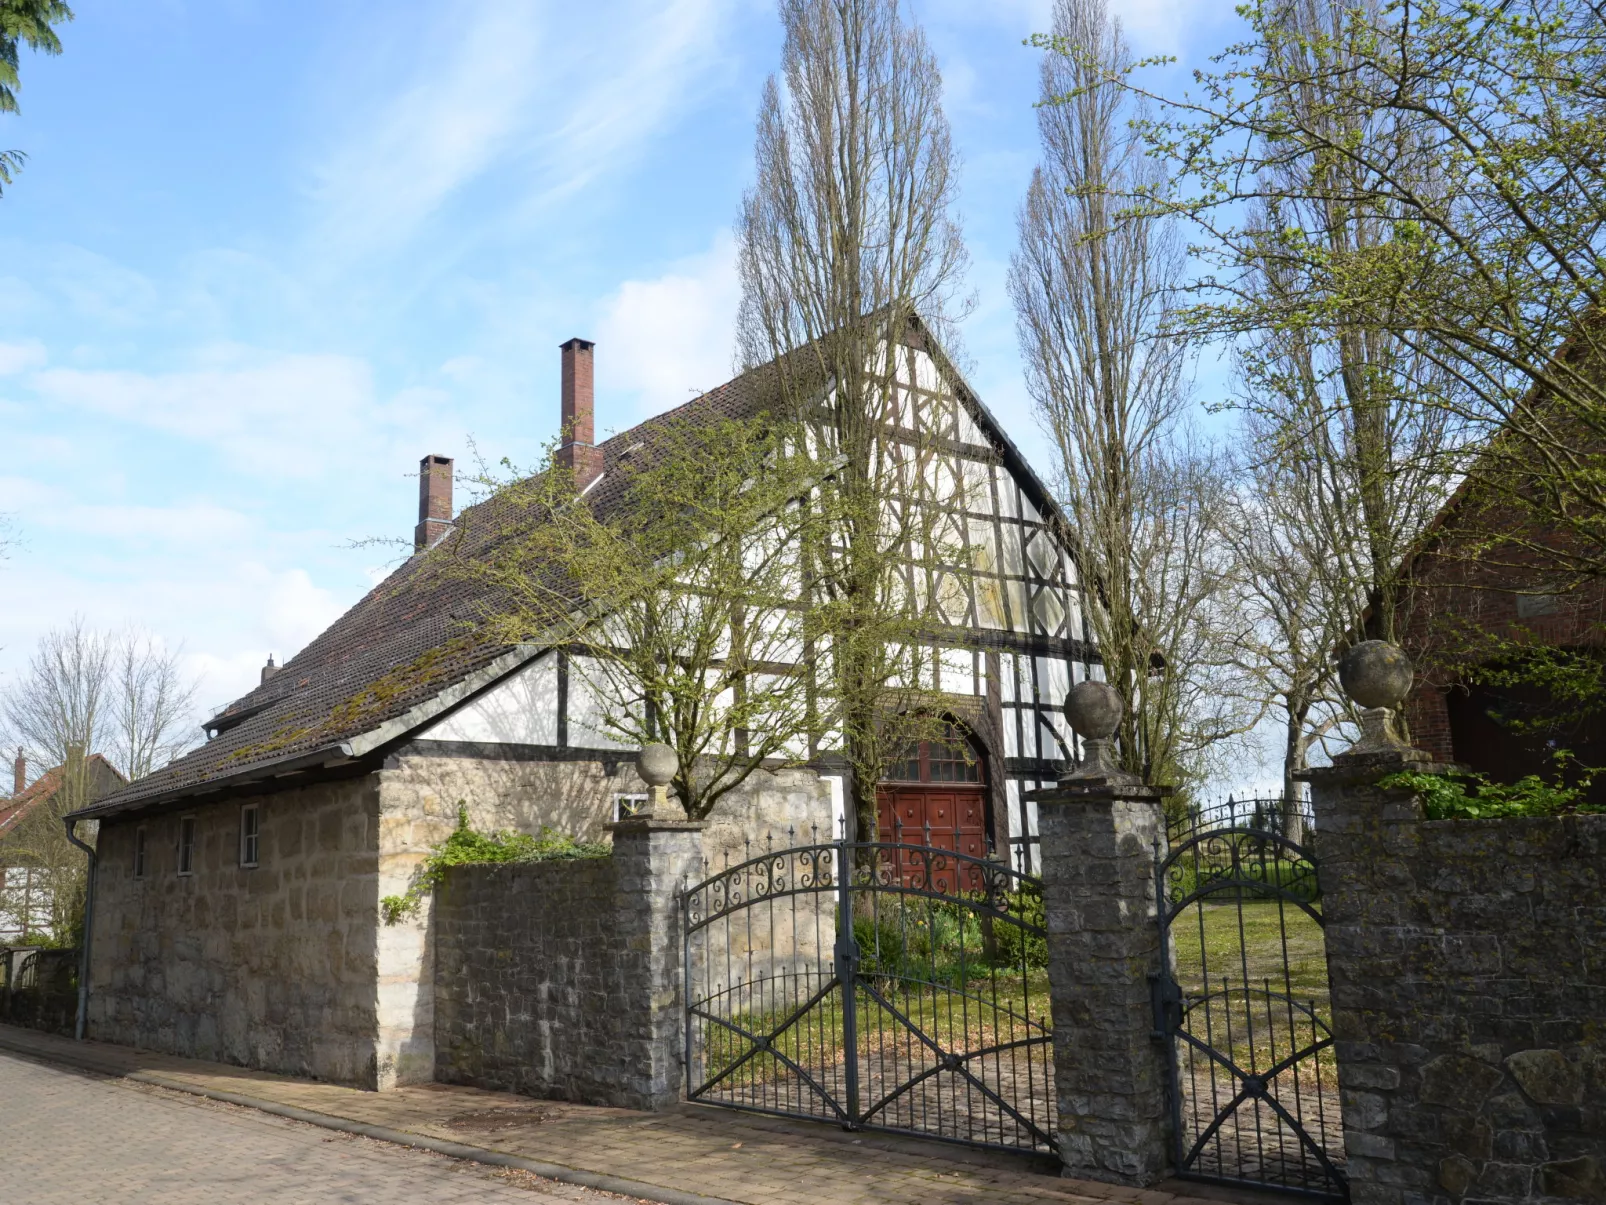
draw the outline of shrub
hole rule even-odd
[[[1395,773],[1379,781],[1378,786],[1410,790],[1421,799],[1426,817],[1431,820],[1543,816],[1552,816],[1568,812],[1591,813],[1606,811],[1606,807],[1588,802],[1585,797],[1597,770],[1583,770],[1575,784],[1569,786],[1560,775],[1573,759],[1569,751],[1561,750],[1554,754],[1559,776],[1556,782],[1546,782],[1538,775],[1528,775],[1511,784],[1494,783],[1481,773],[1445,774],[1410,772]]]
[[[1026,930],[1015,924],[995,920],[992,925],[998,964],[1014,967],[1044,968],[1048,962],[1046,937]],[[1041,929],[1045,926],[1045,912],[1041,886],[1027,881],[1019,890],[1008,895],[1008,912],[1025,923]]]
[[[543,827],[539,835],[508,831],[484,834],[469,828],[466,806],[459,804],[457,829],[442,843],[434,848],[405,895],[383,897],[380,902],[385,924],[394,924],[404,917],[416,912],[424,896],[436,887],[449,867],[470,864],[525,862],[608,856],[612,849],[607,843],[577,842],[571,837]]]

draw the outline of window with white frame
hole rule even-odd
[[[260,810],[260,804],[247,804],[242,807],[240,821],[239,864],[244,869],[258,866]]]
[[[612,821],[618,822],[640,813],[646,808],[650,797],[645,794],[622,794],[614,795]]]
[[[196,826],[196,818],[192,816],[180,818],[179,825],[178,854],[178,875],[193,875]]]
[[[141,879],[145,878],[147,858],[147,828],[142,825],[135,828],[134,839],[133,870],[134,878]]]

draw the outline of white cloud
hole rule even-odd
[[[259,685],[261,668],[270,654],[281,666],[327,627],[347,608],[328,590],[317,586],[304,568],[275,569],[254,561],[232,565],[209,585],[208,601],[228,616],[228,622],[216,631],[187,631],[185,664],[201,682],[202,710],[208,716]]]
[[[1139,53],[1163,53],[1182,54],[1199,34],[1225,24],[1235,16],[1235,0],[1110,0],[1110,13],[1120,21],[1131,42]],[[1217,46],[1206,46],[1206,53],[1213,53]],[[1203,55],[1194,54],[1188,58],[1202,59]]]
[[[573,75],[559,87],[574,98],[571,106],[558,108],[565,115],[543,142],[540,159],[545,173],[552,181],[548,194],[568,193],[606,170],[624,166],[645,147],[651,134],[669,123],[705,75],[717,64],[726,26],[737,4],[728,0],[623,0],[609,19],[617,37],[586,40],[587,53],[572,61]]]
[[[527,5],[516,3],[481,4],[474,19],[430,30],[419,41],[422,52],[418,70],[406,87],[369,115],[318,169],[315,195],[325,210],[326,242],[347,252],[383,245],[408,235],[458,187],[477,176],[494,160],[518,127],[520,113],[544,73],[537,57],[542,43]]]
[[[198,540],[206,542],[240,540],[253,534],[253,527],[247,517],[238,511],[205,503],[172,507],[101,505],[68,505],[52,510],[36,511],[31,524],[53,530],[93,536],[121,543],[168,543],[193,545]]]
[[[210,352],[211,366],[188,371],[149,374],[130,371],[43,370],[32,379],[35,390],[48,402],[141,425],[215,448],[241,467],[299,477],[320,473],[344,449],[361,446],[377,416],[373,387],[366,362],[351,357],[332,355],[274,355],[233,348]]]
[[[676,263],[665,274],[651,279],[626,281],[604,303],[597,350],[599,393],[618,392],[636,395],[636,419],[683,403],[730,379],[735,317],[740,296],[733,236],[725,229],[707,252]],[[629,422],[607,423],[606,403],[599,401],[599,418],[603,425],[626,426]]]
[[[81,247],[68,245],[50,250],[48,276],[45,286],[48,292],[65,299],[78,322],[87,324],[102,323],[111,328],[128,328],[148,323],[164,309],[161,291],[149,277],[113,259]]]
[[[741,0],[615,0],[586,10],[587,29],[608,29],[607,36],[579,36],[567,6],[504,2],[477,5],[470,20],[453,17],[417,39],[417,60],[402,69],[406,84],[348,124],[314,168],[313,197],[320,210],[318,253],[341,260],[408,242],[457,194],[484,176],[517,167],[534,210],[572,193],[603,172],[629,167],[653,134],[675,118],[718,63],[730,16]],[[485,233],[482,218],[471,235],[459,227],[441,231],[442,239],[461,242]]]
[[[306,569],[296,568],[277,573],[261,570],[261,623],[281,663],[308,643],[332,623],[346,609],[329,591],[314,584]],[[260,576],[255,571],[247,577]]]
[[[14,375],[33,368],[41,367],[47,360],[46,350],[41,342],[35,341],[8,343],[0,342],[0,376]]]

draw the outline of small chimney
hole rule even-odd
[[[27,783],[27,762],[23,751],[19,746],[14,763],[14,794],[20,794],[25,790]]]
[[[430,454],[420,460],[419,487],[419,521],[415,530],[415,552],[431,548],[452,528],[453,507],[452,502],[453,476],[452,458]]]
[[[594,342],[574,337],[561,345],[561,442],[557,461],[572,470],[575,490],[583,491],[602,475],[603,459],[601,450],[595,446],[594,403]]]
[[[274,661],[271,652],[265,665],[261,670],[260,684],[265,684],[271,678],[278,673],[281,667],[277,666]]]

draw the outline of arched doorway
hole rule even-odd
[[[935,737],[912,744],[889,766],[878,788],[878,837],[883,842],[947,850],[984,860],[988,854],[988,788],[984,756],[960,725],[946,720]],[[952,866],[931,866],[927,857],[913,849],[898,851],[901,879],[931,878],[930,887],[940,890],[982,888],[981,869],[972,866],[957,880]]]

